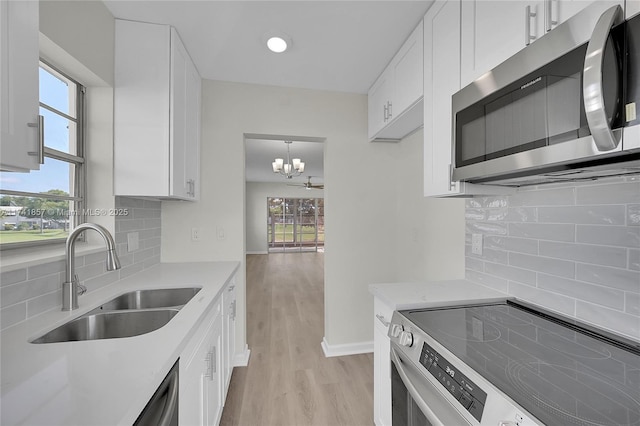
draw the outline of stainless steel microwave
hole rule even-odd
[[[640,105],[640,14],[625,21],[622,7],[598,0],[538,40],[458,92],[453,97],[453,180],[514,186],[589,179],[605,176],[640,173],[640,111],[636,111],[636,105]]]

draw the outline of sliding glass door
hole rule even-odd
[[[324,251],[324,200],[316,198],[268,198],[268,219],[267,228],[269,252],[298,251]]]

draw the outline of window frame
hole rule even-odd
[[[40,198],[48,200],[73,202],[73,211],[69,213],[69,232],[74,227],[86,221],[87,170],[85,142],[86,138],[86,87],[78,81],[44,59],[40,58],[39,67],[56,76],[74,84],[76,88],[75,99],[75,118],[52,107],[42,102],[39,94],[39,106],[65,119],[75,122],[75,140],[75,155],[48,147],[45,138],[44,145],[44,157],[65,162],[74,165],[74,175],[70,187],[70,194],[66,196],[10,190],[0,187],[0,195]],[[64,244],[66,239],[58,238],[54,240],[26,241],[0,244],[0,251],[30,247],[37,247]]]

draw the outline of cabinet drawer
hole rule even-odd
[[[197,349],[206,337],[206,331],[215,320],[222,315],[222,299],[220,296],[214,303],[198,328],[194,336],[185,347],[182,353],[181,357],[186,368],[190,365],[195,355]]]

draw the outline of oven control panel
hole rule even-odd
[[[480,422],[487,396],[487,394],[453,366],[443,357],[428,344],[424,342],[419,362],[426,368],[428,372],[440,382],[447,390],[474,418]]]

